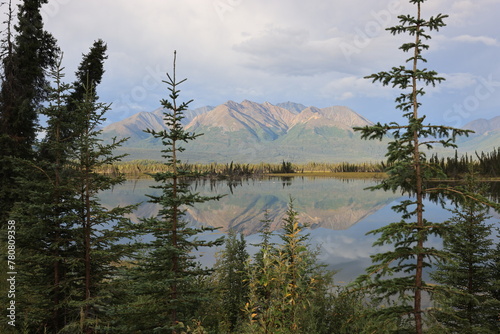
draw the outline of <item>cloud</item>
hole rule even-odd
[[[178,51],[177,74],[189,80],[181,87],[183,96],[195,99],[195,106],[216,105],[231,100],[253,99],[258,102],[269,101],[275,103],[290,100],[310,105],[327,106],[342,101],[370,111],[377,99],[386,100],[394,95],[394,90],[370,83],[364,76],[403,64],[408,55],[397,49],[401,44],[408,41],[408,36],[393,36],[384,29],[396,24],[398,15],[415,12],[408,0],[352,1],[297,0],[277,1],[253,0],[192,0],[176,1],[150,0],[139,3],[131,0],[112,1],[108,0],[52,0],[44,8],[44,16],[47,30],[54,34],[65,54],[64,64],[69,82],[81,59],[95,39],[102,38],[108,45],[109,58],[105,65],[106,72],[99,94],[104,101],[115,102],[109,119],[114,120],[138,111],[155,109],[159,104],[159,99],[166,96],[166,86],[161,82],[171,70],[173,49]],[[429,67],[451,75],[443,85],[456,95],[470,88],[474,77],[487,77],[491,72],[496,79],[500,74],[497,59],[499,41],[492,32],[496,31],[500,0],[437,0],[426,2],[423,7],[424,17],[442,12],[451,16],[446,20],[447,25],[438,34],[432,33]]]
[[[456,41],[468,43],[481,43],[488,46],[499,46],[500,44],[496,39],[490,37],[484,36],[459,35],[461,36],[454,37],[453,40]]]

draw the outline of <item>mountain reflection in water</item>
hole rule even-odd
[[[220,232],[227,232],[230,228],[247,236],[257,233],[261,230],[266,210],[271,223],[271,230],[279,230],[291,197],[301,223],[308,224],[311,229],[322,228],[337,230],[347,229],[361,220],[386,206],[398,197],[390,192],[363,190],[367,187],[375,185],[375,181],[367,180],[344,180],[331,178],[295,177],[278,178],[247,179],[241,180],[198,180],[191,183],[192,191],[205,195],[227,195],[218,201],[211,201],[186,208],[186,220],[196,225],[201,224],[220,228]],[[146,194],[159,194],[159,190],[149,188],[156,183],[149,179],[130,180],[101,195],[104,204],[110,206],[144,202],[130,218],[136,223],[140,217],[150,217],[156,215],[159,209],[158,205],[147,203]]]
[[[318,249],[318,259],[331,269],[339,271],[335,276],[337,283],[350,281],[362,273],[371,263],[370,255],[387,250],[389,246],[379,247],[372,246],[378,235],[365,235],[370,231],[401,219],[401,215],[390,208],[403,198],[391,192],[365,190],[365,188],[375,185],[377,181],[369,180],[345,180],[323,177],[296,177],[234,180],[202,180],[191,183],[192,191],[209,196],[227,194],[218,201],[211,201],[188,208],[185,218],[194,224],[204,224],[220,228],[219,232],[203,236],[207,240],[214,239],[231,228],[246,235],[247,246],[251,255],[257,250],[254,245],[260,242],[259,232],[263,225],[264,213],[267,209],[272,231],[280,229],[290,198],[294,198],[294,208],[299,214],[300,222],[311,226],[307,231],[310,235],[311,246]],[[104,205],[109,207],[144,202],[130,218],[137,223],[141,217],[150,217],[157,214],[159,207],[147,202],[147,194],[159,194],[159,190],[150,188],[155,182],[150,179],[129,180],[100,195]],[[425,201],[426,219],[435,222],[443,222],[451,217],[451,213],[434,202]],[[202,265],[211,266],[215,261],[215,253],[222,248],[200,249]],[[428,246],[440,248],[442,243],[440,239],[432,237],[428,241]],[[497,224],[500,216],[493,212],[491,222]],[[277,235],[272,241],[279,242]]]

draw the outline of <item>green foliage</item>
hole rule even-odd
[[[248,302],[245,307],[248,318],[244,333],[327,333],[327,305],[328,291],[331,286],[331,273],[325,271],[316,261],[316,254],[307,246],[308,235],[303,234],[304,225],[300,224],[297,218],[297,213],[293,208],[292,201],[283,222],[283,230],[279,235],[284,244],[275,247],[269,243],[268,234],[264,231],[264,239],[255,264],[248,267],[250,293]]]
[[[26,306],[19,319],[31,333],[53,332],[68,333],[79,331],[90,333],[101,327],[97,323],[109,321],[106,311],[112,296],[109,287],[116,270],[114,266],[124,255],[124,246],[117,244],[119,240],[130,235],[125,226],[130,221],[123,217],[136,206],[108,209],[99,204],[98,193],[124,181],[122,176],[115,177],[103,176],[95,171],[103,165],[119,161],[120,157],[113,156],[113,151],[122,141],[103,146],[98,138],[104,114],[109,108],[106,104],[96,103],[89,92],[78,104],[78,117],[74,117],[71,126],[78,121],[81,131],[68,140],[63,135],[69,126],[66,116],[67,108],[65,101],[70,87],[62,82],[63,76],[61,62],[50,72],[56,87],[50,89],[49,104],[41,112],[48,117],[45,137],[38,147],[39,155],[34,163],[28,163],[31,172],[17,181],[26,189],[27,200],[17,203],[14,212],[15,219],[20,222],[19,235],[19,246],[24,254],[20,263],[24,273],[19,283],[21,293],[19,301]],[[28,162],[19,160],[20,166]]]
[[[19,158],[32,161],[34,157],[33,146],[35,142],[38,123],[38,109],[47,97],[47,83],[45,71],[55,64],[58,51],[55,39],[44,29],[40,9],[48,0],[25,0],[20,4],[17,17],[18,21],[14,26],[12,8],[9,8],[7,24],[7,35],[2,46],[1,56],[0,119],[0,216],[3,225],[7,220],[8,214],[15,202],[22,198],[22,190],[15,182],[16,177],[21,176],[23,172],[16,166],[19,162],[14,159]]]
[[[456,151],[454,157],[442,158],[440,159],[437,155],[433,155],[430,159],[431,162],[439,166],[445,173],[449,177],[459,179],[464,177],[468,173],[471,166],[477,171],[478,175],[484,177],[497,178],[500,174],[499,165],[500,167],[500,152],[497,148],[490,152],[482,152],[480,153],[476,152],[476,158],[466,155],[459,157]]]
[[[287,162],[280,164],[261,163],[259,164],[244,164],[232,162],[227,164],[213,163],[208,164],[192,163],[181,163],[182,169],[204,174],[208,177],[224,178],[225,177],[241,177],[258,176],[277,173],[312,173],[316,172],[327,173],[341,173],[345,172],[372,173],[382,173],[385,169],[385,163],[361,163],[357,164],[344,162],[342,163],[322,163],[310,162],[306,164],[294,164]],[[132,161],[116,163],[112,165],[103,166],[99,171],[104,174],[112,174],[121,173],[125,174],[129,177],[142,177],[148,174],[160,172],[171,172],[172,168],[160,162],[152,160],[134,160]]]
[[[498,317],[500,310],[500,299],[494,295],[494,285],[497,278],[494,266],[494,257],[493,240],[491,239],[492,225],[486,225],[485,220],[489,218],[487,206],[470,198],[463,198],[451,211],[453,215],[449,222],[451,225],[444,237],[444,248],[450,255],[446,258],[438,262],[436,271],[431,274],[432,279],[445,287],[446,294],[434,296],[436,307],[434,313],[436,320],[451,333],[497,333],[500,328]],[[467,183],[463,186],[464,192],[483,193],[484,189],[477,181],[472,172],[467,178]]]
[[[78,69],[75,73],[76,79],[72,86],[73,86],[72,92],[66,97],[67,111],[65,114],[65,119],[71,126],[66,127],[62,135],[63,139],[70,140],[75,136],[85,130],[78,126],[82,124],[81,122],[74,122],[75,118],[80,117],[79,106],[79,102],[85,99],[96,103],[98,99],[96,88],[101,83],[104,72],[104,62],[107,58],[106,52],[108,46],[100,39],[94,42],[88,53],[84,55]]]
[[[388,145],[387,160],[388,164],[387,173],[389,177],[373,189],[397,190],[415,197],[403,201],[392,209],[402,214],[402,221],[390,224],[371,233],[381,234],[374,246],[393,245],[394,249],[371,257],[375,265],[367,269],[368,274],[359,278],[357,282],[362,284],[376,296],[375,300],[387,302],[386,307],[377,311],[376,316],[382,319],[400,319],[402,328],[413,328],[412,332],[423,333],[423,320],[422,295],[426,292],[435,292],[434,287],[423,281],[424,269],[431,266],[432,261],[443,258],[444,253],[425,245],[430,235],[442,235],[446,225],[428,222],[424,217],[424,195],[437,189],[428,188],[428,180],[445,177],[443,171],[436,165],[428,162],[423,151],[432,149],[435,144],[454,148],[457,135],[467,135],[469,131],[437,125],[425,124],[425,116],[419,116],[420,99],[425,93],[423,86],[435,85],[445,80],[434,71],[419,68],[420,64],[427,62],[421,53],[430,47],[424,42],[431,38],[427,31],[437,31],[445,25],[443,20],[448,16],[440,14],[424,20],[421,15],[421,6],[426,0],[410,0],[416,7],[417,16],[403,15],[398,16],[400,24],[387,29],[394,35],[406,33],[413,37],[413,41],[402,45],[399,49],[410,54],[406,65],[394,67],[390,71],[373,74],[367,77],[373,81],[399,88],[404,91],[396,98],[396,108],[402,111],[408,123],[401,125],[395,122],[354,129],[361,132],[364,139],[381,139],[390,134],[393,139]]]
[[[136,297],[125,311],[130,322],[127,322],[128,330],[135,330],[147,333],[156,331],[177,333],[181,328],[180,323],[186,323],[194,317],[202,301],[208,296],[200,281],[209,274],[210,270],[201,268],[192,252],[200,247],[209,247],[221,244],[222,239],[211,241],[200,240],[197,236],[201,233],[214,231],[214,228],[204,227],[190,227],[184,219],[186,207],[220,198],[203,196],[190,191],[187,179],[201,176],[200,174],[184,169],[178,156],[185,150],[180,144],[196,139],[199,135],[184,131],[181,121],[190,101],[178,104],[179,91],[177,87],[186,80],[177,81],[175,67],[175,52],[173,76],[166,74],[170,100],[161,100],[164,110],[164,120],[169,129],[158,132],[150,129],[145,130],[154,137],[161,140],[164,146],[163,155],[170,170],[152,175],[159,185],[152,187],[163,191],[157,196],[150,196],[150,202],[160,205],[158,216],[144,219],[138,227],[140,233],[148,236],[152,241],[144,243],[142,248],[136,255],[136,263],[128,275],[138,284],[133,287]]]
[[[225,249],[217,255],[217,261],[214,267],[214,272],[211,276],[213,287],[212,296],[208,302],[206,308],[206,313],[211,315],[208,321],[216,319],[216,324],[211,326],[217,328],[218,333],[226,332],[231,333],[238,333],[245,319],[244,307],[248,299],[248,274],[246,266],[249,259],[249,255],[246,250],[246,242],[241,234],[237,237],[236,231],[230,230],[225,239]]]

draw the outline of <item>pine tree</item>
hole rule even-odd
[[[466,197],[457,203],[452,211],[453,216],[450,220],[451,227],[444,236],[444,249],[449,253],[449,257],[438,262],[437,269],[430,275],[434,281],[451,289],[450,293],[438,295],[434,298],[437,305],[436,317],[440,324],[452,333],[498,333],[500,326],[497,318],[500,310],[500,300],[494,297],[494,283],[497,278],[494,268],[494,256],[493,241],[491,237],[493,226],[485,223],[486,219],[490,218],[488,215],[489,207],[470,198]],[[484,189],[471,171],[471,175],[467,176],[464,192],[479,193],[484,193]]]
[[[159,216],[143,219],[139,227],[142,232],[152,237],[152,241],[146,244],[145,250],[139,254],[133,276],[137,284],[134,288],[138,297],[131,309],[135,309],[134,314],[130,315],[134,322],[128,330],[134,329],[146,333],[157,331],[177,333],[193,316],[207,293],[201,290],[198,281],[212,272],[207,269],[201,268],[192,252],[200,247],[209,247],[222,244],[222,239],[207,241],[198,239],[199,234],[215,230],[208,227],[190,227],[184,218],[186,207],[220,198],[220,196],[212,197],[203,196],[190,191],[188,180],[203,175],[183,168],[178,156],[185,150],[180,144],[196,139],[199,135],[185,131],[181,123],[185,111],[192,100],[178,104],[179,93],[178,86],[186,80],[176,81],[176,53],[174,52],[173,75],[168,74],[165,82],[168,86],[170,100],[164,99],[160,102],[164,108],[164,120],[169,129],[161,131],[145,130],[154,137],[160,139],[165,147],[162,152],[170,171],[157,173],[152,175],[159,185],[152,187],[161,191],[160,195],[150,195],[150,202],[160,205]]]
[[[467,131],[438,125],[425,124],[425,116],[420,115],[421,104],[420,99],[425,93],[423,86],[434,86],[444,80],[435,72],[418,66],[427,61],[421,54],[430,47],[424,42],[431,38],[427,31],[438,30],[445,25],[443,20],[448,16],[440,14],[425,20],[421,14],[421,6],[426,0],[409,0],[416,8],[417,16],[405,15],[399,16],[400,24],[387,29],[393,34],[408,33],[414,40],[404,44],[399,48],[411,55],[407,60],[408,66],[393,67],[391,71],[374,74],[367,77],[376,82],[402,89],[403,93],[396,99],[396,108],[402,111],[407,123],[402,125],[394,123],[356,128],[365,139],[381,139],[390,133],[393,139],[389,144],[387,156],[388,160],[387,172],[389,177],[373,189],[398,190],[413,197],[392,208],[402,214],[402,220],[371,232],[381,234],[374,246],[394,245],[394,250],[372,256],[375,265],[367,269],[368,274],[359,278],[357,282],[364,282],[365,288],[370,290],[382,300],[386,300],[391,306],[380,310],[377,315],[384,319],[400,319],[402,327],[419,334],[423,332],[423,316],[422,293],[434,291],[423,279],[424,268],[429,267],[432,260],[442,258],[443,253],[425,245],[429,235],[440,235],[445,227],[441,224],[429,222],[424,217],[424,197],[426,193],[434,192],[438,189],[431,189],[428,184],[429,179],[446,177],[439,167],[426,161],[425,149],[431,149],[435,143],[447,147],[454,147],[455,136],[467,134]],[[399,276],[386,279],[381,278],[395,274]],[[398,297],[395,304],[393,297]]]

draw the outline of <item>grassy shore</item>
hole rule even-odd
[[[182,164],[180,168],[206,174],[210,177],[277,176],[296,176],[319,177],[358,178],[382,178],[386,176],[383,172],[384,166],[378,163],[361,163],[357,164],[347,163],[320,163],[294,164],[284,161],[279,164],[263,163],[257,164],[227,163],[223,164],[219,163],[201,164]],[[135,178],[148,177],[149,174],[160,172],[169,172],[169,167],[162,163],[150,160],[137,160],[129,162],[120,162],[115,164],[102,167],[98,172],[105,174],[123,174],[128,178]]]
[[[313,172],[308,172],[304,172],[292,173],[273,173],[267,174],[268,176],[279,177],[327,177],[331,178],[352,179],[382,179],[387,177],[387,174],[383,172]]]

